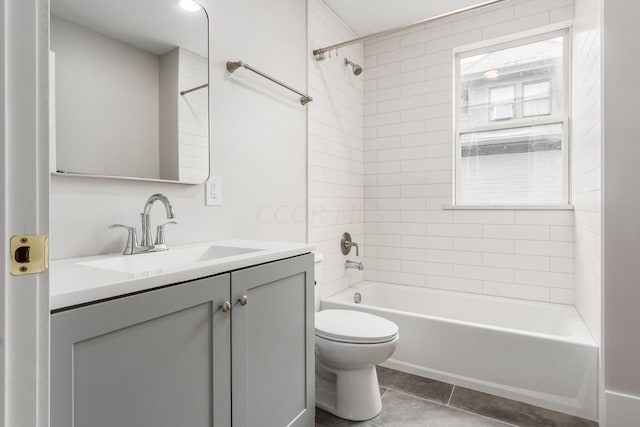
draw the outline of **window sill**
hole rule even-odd
[[[455,205],[449,204],[447,205],[443,205],[443,210],[538,210],[552,211],[555,210],[562,210],[573,211],[575,206],[569,204],[553,205]]]

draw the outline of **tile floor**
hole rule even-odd
[[[316,410],[316,427],[349,427],[353,426],[370,427],[496,427],[504,426],[533,427],[543,426],[552,427],[598,427],[597,423],[522,403],[416,376],[385,368],[378,367],[378,375],[382,396],[382,413],[373,419],[366,422],[352,422],[340,419],[320,409]]]

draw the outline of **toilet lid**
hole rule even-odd
[[[364,312],[347,310],[324,310],[315,314],[315,335],[334,341],[349,343],[370,344],[388,342],[395,338],[398,333],[398,329],[397,325],[387,319]]]

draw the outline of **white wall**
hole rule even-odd
[[[54,259],[122,251],[125,241],[123,233],[105,229],[108,225],[117,222],[139,226],[139,214],[147,197],[156,192],[164,193],[172,200],[179,224],[166,230],[168,245],[228,238],[245,238],[304,242],[306,238],[306,108],[300,105],[297,96],[245,70],[239,70],[230,77],[224,68],[227,60],[243,60],[301,90],[306,90],[307,67],[306,6],[304,2],[293,0],[255,0],[239,2],[228,0],[208,0],[203,2],[210,18],[210,61],[212,145],[212,173],[223,177],[225,203],[220,207],[204,207],[204,185],[186,185],[52,176],[51,255]],[[152,210],[152,221],[155,225],[164,215],[160,205]]]
[[[640,3],[621,0],[605,0],[603,4],[604,53],[603,57],[604,111],[603,191],[604,223],[603,231],[604,243],[603,249],[604,305],[604,328],[603,332],[605,373],[605,386],[608,394],[606,411],[607,427],[612,427],[636,425],[640,414],[640,314],[639,306],[640,296],[640,214],[640,198],[637,193],[640,180],[640,169],[637,164],[640,157],[640,121],[637,116],[640,109],[640,87],[637,82],[640,71],[640,58],[637,54],[637,42],[640,38],[638,22],[640,18]],[[608,406],[616,400],[615,406]]]
[[[155,55],[108,37],[56,16],[51,17],[51,48],[56,54],[56,65],[57,169],[68,172],[153,178],[159,178],[158,119],[158,107],[159,58]]]
[[[542,1],[516,0],[441,20],[365,44],[365,119],[365,240],[367,244],[365,279],[566,304],[574,304],[573,254],[573,212],[511,210],[489,211],[443,210],[443,205],[452,203],[452,48],[572,19],[573,15],[573,0]]]
[[[332,10],[321,0],[308,0],[309,20],[308,24],[309,40],[308,50],[310,91],[314,99],[309,108],[309,241],[317,245],[317,250],[325,254],[325,261],[321,265],[324,270],[321,296],[329,296],[363,279],[362,271],[344,268],[345,260],[361,260],[363,253],[363,142],[362,138],[363,96],[363,75],[355,76],[344,64],[344,57],[362,65],[363,48],[360,44],[341,49],[338,56],[334,54],[322,61],[316,61],[310,51],[314,49],[357,37]],[[339,246],[342,232],[350,232],[353,240],[360,245],[360,258],[355,257],[355,248],[348,257],[341,254]]]
[[[600,344],[601,298],[601,166],[602,134],[601,117],[602,113],[601,102],[601,0],[576,0],[573,34],[573,77],[571,169],[572,173],[572,196],[575,209],[575,304],[597,343]]]

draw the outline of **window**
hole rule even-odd
[[[568,204],[568,143],[567,136],[568,116],[567,112],[569,41],[567,31],[561,31],[473,50],[459,51],[456,55],[456,110],[455,117],[456,171],[455,205],[547,205]]]
[[[515,116],[515,85],[510,85],[508,86],[489,88],[490,121],[513,119]]]

